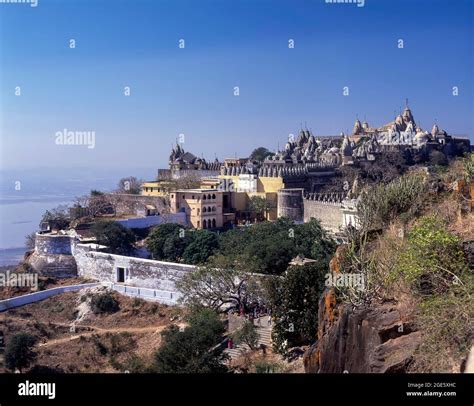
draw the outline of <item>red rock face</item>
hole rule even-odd
[[[326,309],[327,297],[334,294],[328,291],[323,296],[320,302],[320,323],[317,342],[306,353],[304,359],[305,371],[311,373],[404,373],[410,363],[414,352],[420,343],[421,335],[419,331],[413,331],[413,327],[410,323],[402,322],[401,317],[395,303],[381,304],[370,308],[361,308],[354,311],[351,306],[340,304],[331,309]],[[328,318],[322,319],[327,314],[339,314],[333,323]]]
[[[374,304],[370,307],[363,307],[355,309],[348,305],[337,302],[335,293],[333,288],[327,288],[320,299],[318,314],[318,331],[317,342],[306,351],[304,358],[305,371],[309,373],[388,373],[405,372],[421,339],[420,332],[415,331],[411,322],[406,320],[406,316],[402,317],[395,302]],[[339,247],[330,263],[330,270],[334,273],[340,273],[343,247]]]

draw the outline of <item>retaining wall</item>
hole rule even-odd
[[[77,291],[82,289],[97,286],[101,283],[89,283],[87,284],[73,285],[54,288],[41,291],[11,298],[0,301],[0,312],[13,308],[40,301],[55,295],[68,292]]]

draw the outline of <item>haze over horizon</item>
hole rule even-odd
[[[323,1],[199,1],[138,1],[132,5],[123,1],[71,1],[39,0],[37,8],[24,4],[2,4],[0,8],[0,53],[2,60],[0,126],[1,170],[48,168],[120,168],[125,169],[166,167],[171,148],[179,134],[185,135],[184,149],[209,160],[248,155],[255,147],[282,148],[290,133],[296,134],[302,123],[318,135],[332,135],[351,131],[356,117],[377,127],[392,120],[408,99],[416,121],[429,131],[435,121],[450,134],[473,137],[473,28],[470,23],[474,4],[468,0],[451,1],[445,0],[387,1],[366,0],[364,8],[351,4],[327,4]],[[95,132],[95,147],[55,145],[55,133],[65,130]],[[459,87],[459,96],[452,96],[452,86]],[[343,96],[343,86],[349,87],[350,96]],[[185,39],[185,49],[179,49],[179,39]],[[125,86],[130,86],[130,96],[123,95]],[[403,39],[404,49],[398,49],[398,39]],[[234,96],[234,86],[239,86],[240,96]],[[21,96],[14,95],[17,86],[21,87]],[[294,40],[294,49],[287,47],[290,39]],[[70,48],[70,39],[75,39],[75,48]]]

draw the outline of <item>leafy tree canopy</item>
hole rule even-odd
[[[7,368],[11,370],[19,369],[21,373],[24,368],[27,368],[36,357],[33,348],[36,342],[36,338],[30,334],[24,333],[20,333],[11,337],[7,345],[5,353],[5,363]]]
[[[224,324],[220,319],[217,313],[210,309],[201,309],[200,311],[192,313],[188,319],[189,325],[182,331],[176,326],[171,326],[162,333],[163,343],[159,350],[155,353],[154,362],[154,370],[159,373],[218,373],[227,372],[227,368],[223,363],[225,356],[222,349],[219,345],[223,340],[223,336],[225,329]]]
[[[254,149],[250,156],[251,161],[252,160],[261,162],[265,160],[265,158],[269,157],[270,156],[274,154],[266,148],[264,147],[259,147],[255,149]]]
[[[285,353],[286,348],[313,342],[316,337],[318,322],[318,310],[319,298],[324,288],[325,275],[328,271],[327,262],[316,262],[298,266],[290,266],[282,277],[268,279],[266,285],[269,303],[276,321],[273,330],[273,340],[275,349],[281,353]]]
[[[108,246],[111,252],[118,254],[129,254],[133,249],[133,244],[135,241],[135,236],[130,230],[118,223],[113,221],[99,221],[94,224],[91,229],[92,234],[96,237],[99,244]]]

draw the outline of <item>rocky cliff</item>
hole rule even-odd
[[[318,333],[317,342],[310,347],[304,357],[305,371],[311,373],[395,373],[405,372],[412,359],[413,354],[420,342],[421,336],[420,332],[415,331],[411,318],[412,309],[409,304],[394,301],[371,304],[371,306],[355,308],[351,305],[337,303],[336,296],[332,288],[328,288],[321,297],[318,314]],[[330,263],[331,272],[336,273],[340,272],[340,249]]]
[[[354,309],[350,306],[341,304],[334,306],[333,291],[327,290],[320,301],[318,341],[305,353],[304,362],[306,372],[335,373],[378,373],[405,372],[420,341],[420,332],[414,331],[413,326],[396,303],[381,303],[370,308],[362,308]]]

